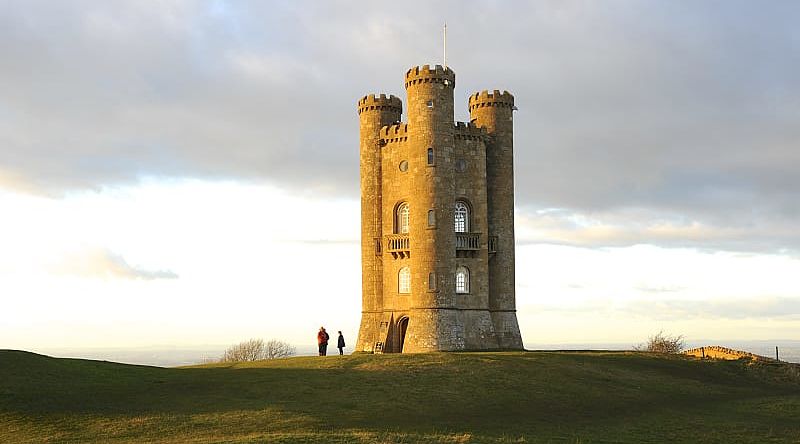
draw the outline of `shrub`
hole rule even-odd
[[[673,336],[664,334],[663,331],[659,331],[656,335],[650,336],[647,342],[634,347],[636,351],[643,351],[657,353],[669,353],[676,354],[681,352],[685,347],[684,337],[681,335],[677,335]]]

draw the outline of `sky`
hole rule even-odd
[[[515,94],[515,161],[518,318],[525,343],[638,343],[660,330],[691,339],[796,339],[800,337],[800,27],[800,3],[789,1],[443,1],[370,2],[0,1],[0,338],[0,348],[113,347],[230,344],[256,336],[312,345],[319,324],[355,340],[360,317],[359,196],[357,99],[368,93],[392,93],[404,99],[403,76],[408,67],[442,61],[441,25],[448,23],[447,63],[456,73],[456,120],[468,120],[467,96],[483,89],[505,89]]]

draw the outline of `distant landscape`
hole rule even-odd
[[[28,350],[50,356],[102,360],[130,364],[169,367],[192,365],[216,361],[229,345],[202,345],[191,347],[186,346],[178,347],[163,346],[118,348],[45,348]],[[779,347],[781,360],[800,364],[800,341],[787,340],[733,341],[715,340],[686,341],[686,348],[714,345],[720,345],[769,357],[775,357],[775,346]],[[525,349],[532,350],[631,350],[637,343],[565,343],[561,344],[527,343]],[[317,354],[316,346],[309,344],[296,345],[297,356],[312,356]],[[353,349],[346,349],[347,354]]]

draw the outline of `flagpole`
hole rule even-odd
[[[443,32],[443,62],[445,70],[447,67],[446,51],[447,49],[446,43],[447,37],[447,28],[446,23],[444,23]]]

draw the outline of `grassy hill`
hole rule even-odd
[[[166,442],[312,442],[415,443],[419,442],[634,443],[689,442],[759,443],[800,442],[800,381],[796,367],[696,360],[634,353],[570,352],[467,353],[446,354],[308,357],[234,365],[213,365],[171,369],[72,359],[59,359],[18,351],[0,351],[0,442]]]

